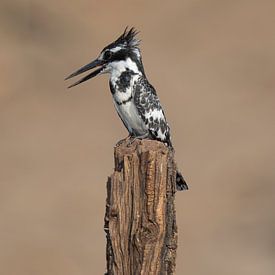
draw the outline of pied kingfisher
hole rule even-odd
[[[116,110],[120,118],[127,129],[130,137],[142,139],[146,138],[158,140],[163,142],[167,145],[172,147],[170,135],[170,129],[166,121],[166,118],[154,88],[148,81],[144,71],[139,45],[140,41],[136,36],[138,32],[132,27],[129,31],[127,27],[123,34],[117,39],[103,49],[97,59],[86,65],[70,75],[66,79],[71,78],[96,67],[98,68],[86,76],[70,86],[69,88],[77,85],[97,75],[108,73],[110,74],[109,84]],[[177,190],[186,190],[188,187],[181,173],[177,171],[176,180],[176,184]]]

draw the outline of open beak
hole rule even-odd
[[[73,87],[94,77],[100,73],[104,70],[104,62],[101,61],[97,59],[84,66],[78,70],[71,74],[67,77],[64,79],[66,80],[76,76],[99,66],[101,67],[95,70],[78,81],[68,87],[69,88]]]

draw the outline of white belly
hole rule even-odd
[[[124,123],[130,134],[132,134],[135,136],[140,136],[145,135],[148,131],[148,130],[145,124],[141,118],[138,114],[138,112],[132,100],[124,104],[118,105],[114,100],[115,107],[120,117]]]

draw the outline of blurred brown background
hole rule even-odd
[[[102,48],[122,33],[126,25],[134,26],[141,32],[143,60],[148,78],[157,90],[172,129],[177,161],[190,185],[190,191],[177,194],[177,216],[179,231],[179,244],[177,262],[177,274],[204,275],[264,275],[275,274],[275,153],[275,79],[275,2],[247,0],[233,1],[197,0],[173,1],[52,1],[0,0],[1,60],[0,125],[0,275],[74,275],[103,274],[105,267],[105,236],[103,230],[103,222],[106,192],[105,183],[113,168],[113,145],[127,134],[113,107],[106,76],[102,76],[68,91],[63,80],[65,76],[96,57]]]

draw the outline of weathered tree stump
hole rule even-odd
[[[116,146],[114,154],[115,162],[115,171],[108,180],[107,185],[107,195],[105,221],[105,229],[107,241],[106,251],[107,267],[107,275],[158,274],[175,274],[175,263],[177,244],[177,231],[175,209],[174,201],[175,197],[175,188],[176,166],[174,159],[174,153],[172,149],[157,141],[145,140],[137,140],[130,145],[125,141]]]

